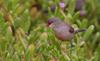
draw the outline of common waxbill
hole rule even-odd
[[[54,32],[56,37],[61,40],[64,41],[73,39],[74,35],[79,32],[85,31],[85,29],[75,30],[74,29],[72,26],[64,22],[60,19],[56,17],[52,17],[54,18],[50,18],[48,21],[48,26],[51,27]]]

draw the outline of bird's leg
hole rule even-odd
[[[69,61],[73,61],[72,60],[71,56],[74,50],[73,51],[74,47],[74,43],[73,45],[74,41],[73,38],[70,42],[70,58],[71,60]]]
[[[74,46],[73,42],[74,42],[73,38],[70,42],[70,47],[73,48]]]

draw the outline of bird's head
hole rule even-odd
[[[49,26],[53,24],[55,25],[62,22],[61,21],[59,18],[56,17],[52,17],[54,18],[50,18],[48,21],[48,24],[47,25]]]

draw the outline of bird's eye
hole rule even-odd
[[[70,33],[74,33],[74,29],[72,28],[70,28],[69,31]]]

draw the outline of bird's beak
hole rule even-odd
[[[49,28],[52,24],[53,23],[48,23],[47,25]]]
[[[53,26],[53,24],[47,24],[48,27],[52,28]]]
[[[51,26],[49,25],[51,24],[47,24],[47,27]]]

